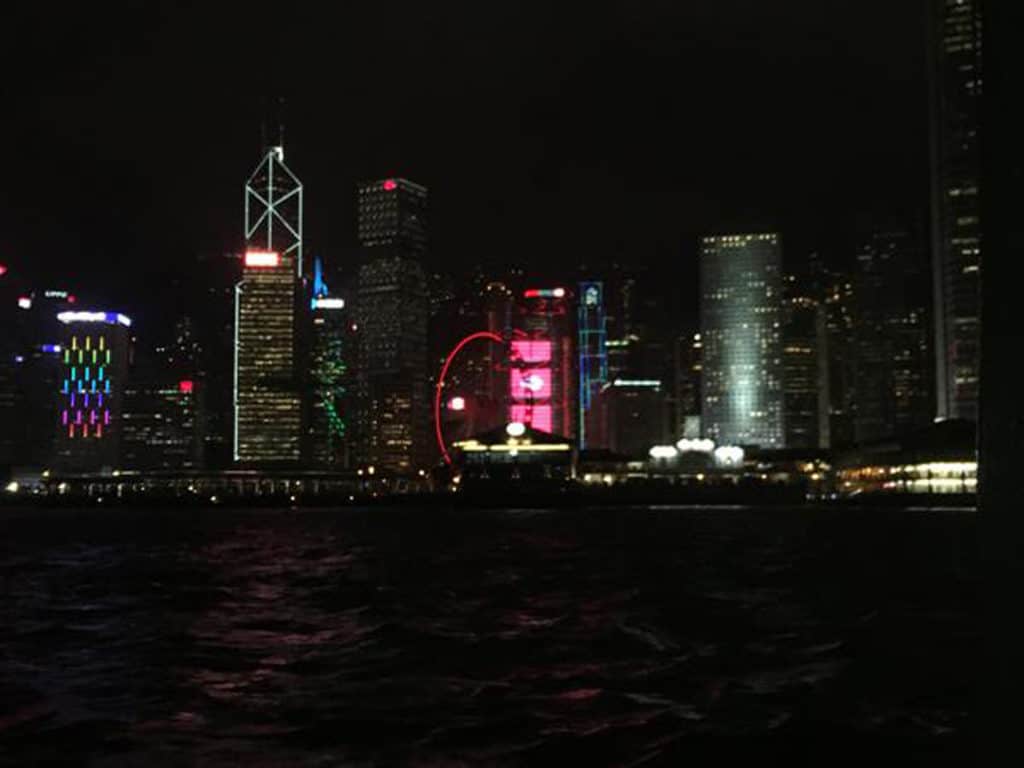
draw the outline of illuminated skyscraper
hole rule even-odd
[[[545,289],[528,289],[523,294],[521,318],[517,325],[526,334],[524,339],[513,339],[511,346],[511,364],[509,381],[510,421],[522,422],[535,429],[576,440],[577,399],[579,386],[575,355],[575,322],[572,293],[563,287]]]
[[[608,378],[607,330],[604,309],[603,284],[599,282],[582,282],[579,287],[577,332],[578,336],[578,370],[579,382],[577,423],[578,427],[578,445],[581,450],[587,448],[587,423],[593,397]]]
[[[117,468],[122,432],[121,416],[123,405],[123,394],[129,359],[129,335],[130,319],[118,312],[67,311],[59,314],[58,318],[64,327],[59,353],[62,364],[62,375],[59,387],[59,405],[53,417],[57,425],[55,468],[60,472],[97,472]]]
[[[304,371],[298,333],[303,306],[301,300],[302,254],[302,185],[284,164],[282,146],[271,146],[245,186],[245,222],[246,244],[242,277],[235,290],[234,395],[234,461],[244,463],[272,463],[298,461],[301,457]]]
[[[777,233],[704,237],[702,241],[700,263],[702,366],[702,429],[705,435],[720,444],[756,445],[766,448],[783,448],[785,439],[783,401],[781,312],[782,302],[781,248]]]
[[[388,179],[362,184],[359,190],[359,239],[366,256],[359,270],[356,307],[359,348],[357,374],[359,461],[390,475],[410,475],[433,459],[429,436],[431,407],[427,388],[428,328],[429,308],[427,282],[422,263],[427,244],[426,221],[427,189],[405,179]]]
[[[349,432],[349,415],[347,411],[351,319],[344,300],[340,296],[331,296],[321,276],[321,268],[319,258],[316,262],[316,277],[314,283],[314,295],[311,302],[312,316],[312,333],[310,353],[310,391],[312,399],[310,405],[309,441],[310,457],[315,464],[326,467],[344,467],[348,460]]]
[[[932,121],[932,244],[936,341],[937,413],[940,418],[977,419],[979,364],[981,239],[979,125],[980,102],[982,97],[982,20],[980,0],[931,0],[930,65]]]

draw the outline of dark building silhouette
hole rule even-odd
[[[433,457],[429,441],[430,405],[427,383],[429,298],[428,285],[422,262],[427,248],[426,213],[427,189],[406,179],[388,179],[362,184],[359,189],[359,239],[365,255],[359,270],[356,303],[359,349],[357,375],[359,461],[377,470],[394,475],[408,475],[425,466]]]
[[[177,379],[167,373],[133,371],[125,388],[122,417],[121,452],[120,468],[132,470],[176,470],[201,468],[203,464],[203,433],[202,382],[192,379]]]
[[[932,235],[938,417],[976,420],[979,376],[980,282],[982,261],[979,132],[979,118],[982,96],[982,25],[980,0],[930,0],[930,26]]]
[[[858,249],[854,286],[856,308],[854,366],[855,439],[860,443],[901,435],[927,425],[932,419],[931,377],[926,268],[919,247],[907,233],[895,232],[874,235]]]
[[[829,447],[828,398],[828,374],[825,312],[823,306],[808,294],[807,286],[799,284],[793,276],[788,276],[782,316],[783,354],[783,393],[785,421],[785,444],[787,448],[810,450]]]

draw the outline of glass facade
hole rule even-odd
[[[700,269],[702,362],[702,432],[719,444],[755,445],[767,448],[783,448],[785,439],[783,404],[781,312],[782,302],[781,246],[778,234],[769,233],[704,237],[701,244]]]
[[[314,299],[313,307],[311,357],[312,394],[310,428],[310,449],[313,463],[323,466],[344,466],[347,462],[348,432],[346,400],[348,374],[347,353],[347,331],[349,324],[343,303],[334,305]]]
[[[937,410],[939,418],[977,419],[980,317],[981,219],[979,183],[980,163],[978,128],[982,85],[982,14],[979,0],[932,0],[931,17],[932,190],[932,220],[937,386]]]
[[[359,238],[368,258],[359,268],[356,310],[359,350],[356,378],[358,410],[358,440],[360,461],[388,474],[409,475],[432,461],[430,438],[430,403],[427,384],[429,301],[427,280],[422,265],[427,243],[426,224],[427,189],[404,179],[387,179],[363,184],[359,190]]]
[[[236,287],[235,347],[235,461],[245,463],[269,463],[297,461],[301,458],[302,402],[298,383],[297,314],[299,310],[299,287],[291,256],[281,256],[276,265],[245,266],[242,280]]]

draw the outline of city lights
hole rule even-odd
[[[312,299],[312,309],[317,310],[340,310],[345,307],[345,303],[342,298],[326,297],[318,297]]]
[[[733,467],[741,465],[745,457],[745,453],[742,447],[736,446],[723,445],[714,449],[713,455],[716,462],[719,466],[728,467]]]
[[[654,459],[663,460],[676,458],[678,454],[676,446],[664,445],[650,447],[649,456]]]
[[[57,318],[60,322],[65,324],[78,323],[94,323],[119,324],[129,328],[132,323],[130,318],[121,313],[103,312],[75,311],[66,311],[58,314]]]
[[[246,251],[244,258],[244,265],[248,268],[274,268],[280,266],[280,254],[270,251]]]
[[[682,453],[689,452],[711,453],[715,448],[715,444],[713,440],[707,439],[692,439],[684,438],[679,440],[676,444],[677,449]]]
[[[524,298],[564,298],[568,292],[563,288],[559,287],[552,289],[528,289],[524,291]]]
[[[464,398],[460,396],[457,396],[450,399],[448,406],[451,411],[461,411],[465,410],[466,406],[466,402]]]
[[[31,297],[24,296],[17,298],[17,303],[18,307],[24,310],[28,310],[31,309],[33,303]]]

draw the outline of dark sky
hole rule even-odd
[[[401,174],[431,187],[432,266],[457,270],[480,261],[566,266],[615,258],[690,275],[698,234],[729,228],[778,227],[791,254],[852,227],[878,221],[917,224],[925,209],[927,144],[923,16],[917,2],[788,0],[627,0],[581,4],[400,2],[312,3],[281,1],[275,4],[191,2],[35,4],[36,9],[9,12],[2,61],[0,259],[51,281],[61,277],[112,302],[135,304],[160,284],[150,276],[191,269],[197,255],[235,250],[240,246],[242,183],[259,158],[262,103],[273,94],[286,98],[286,161],[306,184],[307,249],[339,262],[354,243],[354,183]]]

